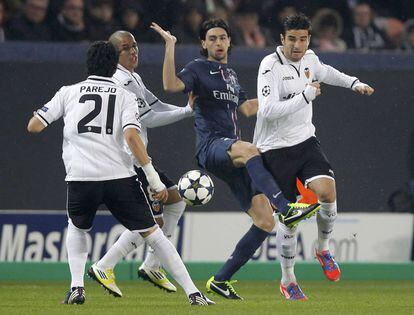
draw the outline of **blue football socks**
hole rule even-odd
[[[242,238],[238,243],[234,251],[230,257],[214,277],[215,281],[225,281],[230,280],[235,273],[251,258],[257,249],[258,249],[269,234],[269,233],[259,228],[253,225],[249,230]]]
[[[279,212],[285,215],[288,209],[287,203],[290,202],[286,199],[285,199],[272,175],[265,167],[262,159],[260,155],[258,155],[253,157],[246,162],[246,168],[251,179],[258,190],[265,194],[272,204],[276,206],[278,211]]]

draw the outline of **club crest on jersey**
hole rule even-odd
[[[224,81],[228,84],[233,85],[237,85],[238,83],[235,73],[232,69],[220,69],[221,71],[222,77]]]
[[[269,95],[270,95],[271,89],[269,88],[271,87],[267,85],[263,87],[262,90],[262,95],[265,97]]]
[[[309,80],[310,74],[310,70],[307,66],[304,70],[304,73],[307,79],[308,78]]]

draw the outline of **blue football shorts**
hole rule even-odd
[[[214,140],[210,143],[206,152],[205,166],[206,170],[227,183],[227,184],[238,201],[243,210],[246,211],[251,208],[251,201],[254,196],[261,193],[254,187],[246,168],[244,167],[238,168],[234,166],[230,157],[227,152],[230,149],[231,145],[237,141],[237,139],[219,138]]]

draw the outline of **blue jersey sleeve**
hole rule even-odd
[[[240,88],[239,95],[239,97],[238,106],[242,105],[247,99],[248,98],[247,94],[244,89]]]
[[[177,74],[177,77],[184,83],[185,87],[184,92],[186,93],[195,90],[196,86],[197,79],[198,77],[196,73],[196,65],[195,61],[193,61],[189,63]]]

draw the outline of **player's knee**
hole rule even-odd
[[[334,190],[326,190],[318,194],[318,200],[325,203],[332,203],[336,201],[336,194]]]
[[[78,217],[80,218],[73,218],[75,219],[69,218],[68,223],[68,227],[72,229],[76,229],[80,231],[87,232],[91,230],[92,228],[92,222],[86,218],[82,217]]]
[[[251,158],[260,154],[256,146],[250,143],[246,143],[244,146],[244,155],[246,159],[247,160]]]
[[[255,220],[254,223],[254,225],[263,230],[270,233],[271,232],[272,232],[275,226],[275,221],[273,217],[269,218],[263,218],[259,220]]]

